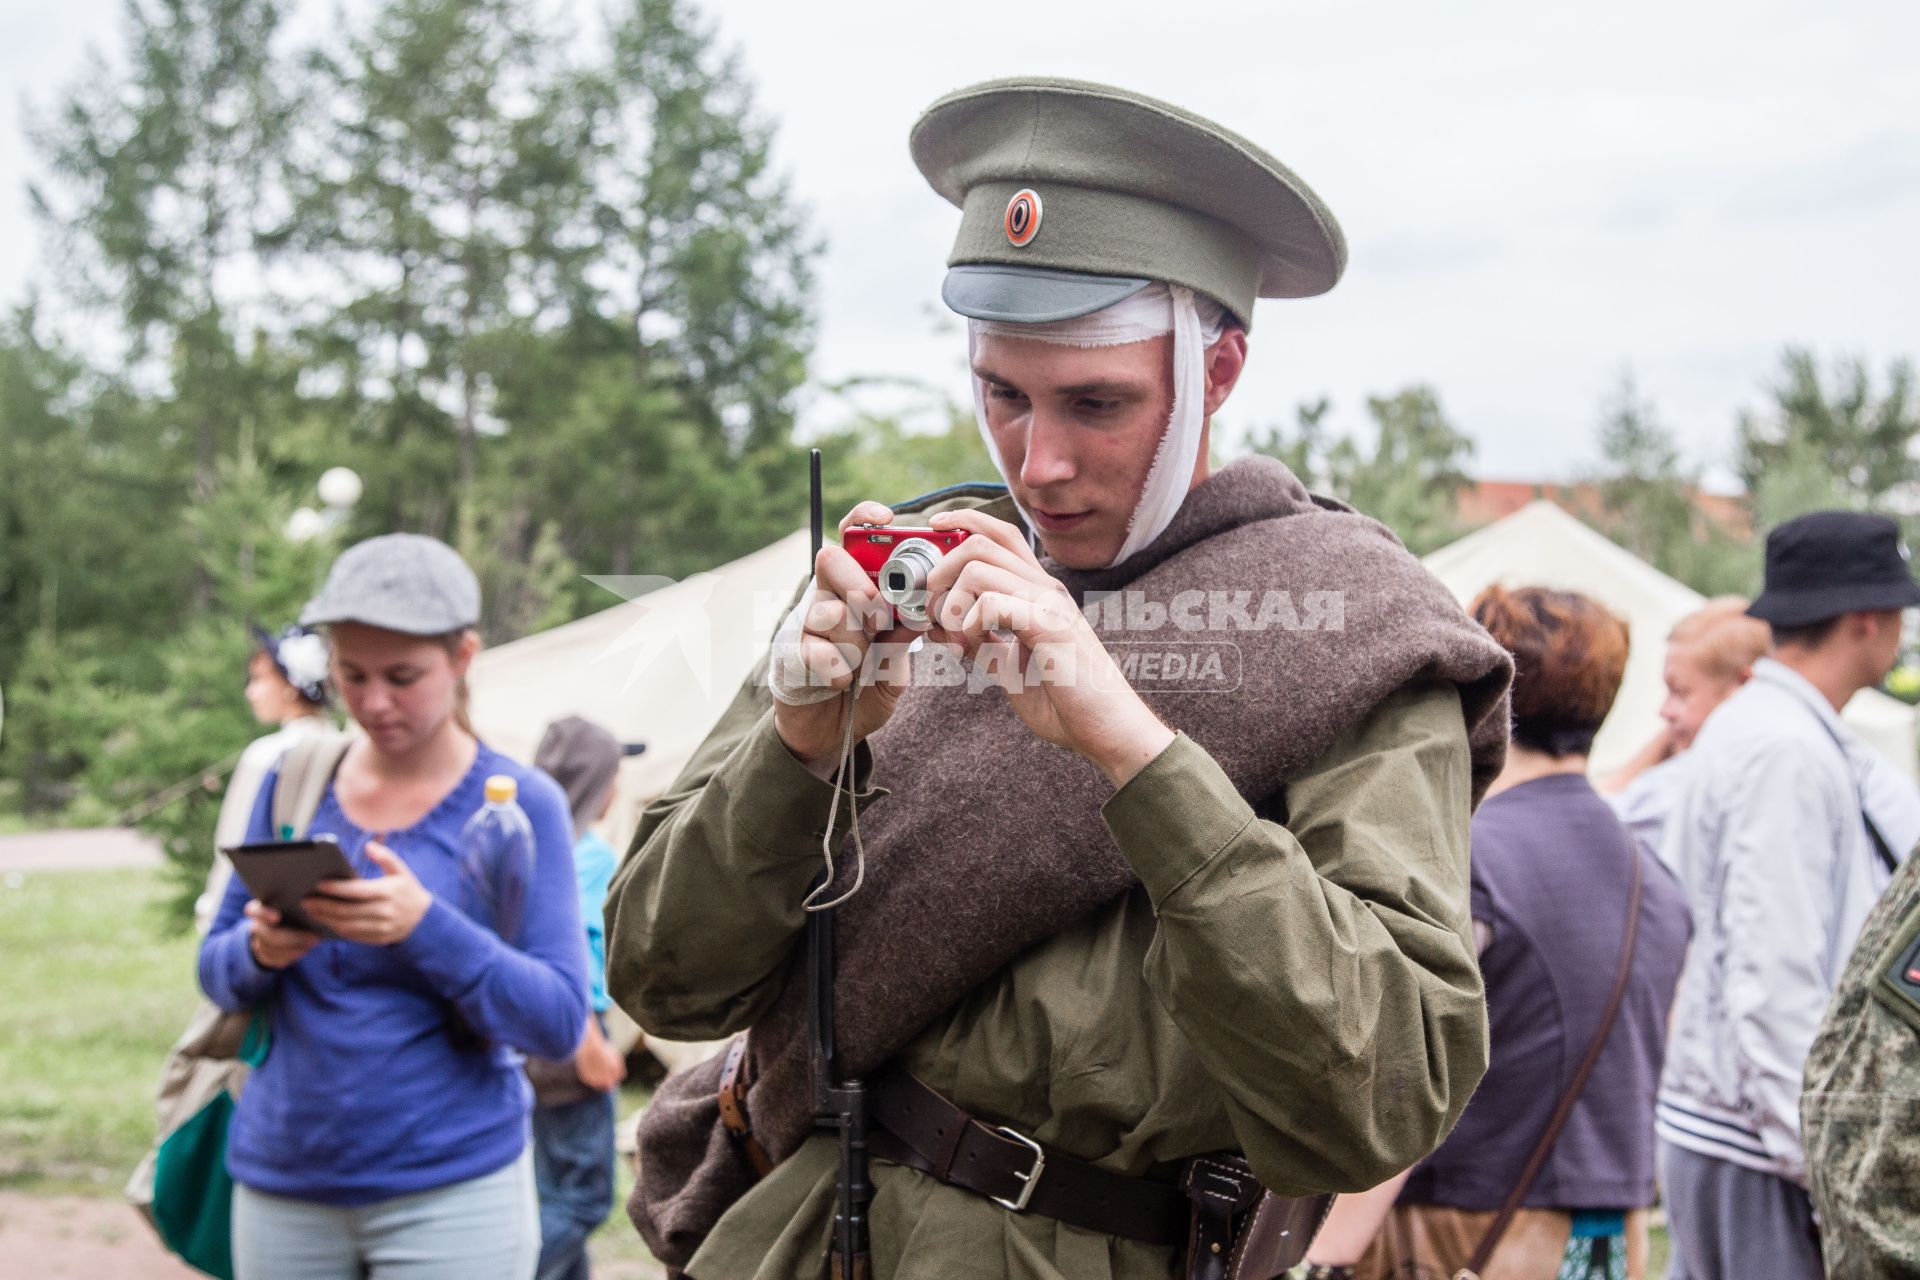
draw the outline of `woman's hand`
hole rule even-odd
[[[613,1047],[601,1031],[597,1018],[590,1013],[587,1020],[585,1032],[574,1059],[575,1071],[582,1083],[595,1090],[605,1092],[614,1089],[626,1078],[626,1067],[624,1059]]]
[[[1047,574],[1016,527],[975,510],[932,515],[930,526],[943,529],[964,528],[972,534],[934,568],[927,582],[936,627],[928,639],[955,646],[1004,688],[1017,715],[1043,740],[1074,750],[1099,766],[1117,788],[1174,741],[1174,732],[1163,724],[1133,689],[1064,586]]]
[[[855,559],[839,545],[828,544],[815,559],[814,587],[796,608],[800,624],[796,632],[784,625],[775,639],[774,661],[783,665],[777,678],[809,688],[845,690],[861,677],[870,648],[877,643],[898,645],[901,657],[917,633],[894,625],[891,608],[880,599],[877,586]],[[845,698],[833,697],[800,705],[776,699],[773,719],[779,736],[793,755],[819,776],[830,778],[840,759],[844,733]],[[862,740],[887,722],[905,686],[904,661],[882,662],[862,687],[856,703],[855,742]],[[876,502],[862,502],[839,523],[842,534],[855,523],[888,524],[894,519],[891,510]]]
[[[244,909],[250,928],[249,947],[254,960],[264,968],[276,970],[285,969],[300,960],[321,941],[318,935],[304,930],[282,925],[280,912],[256,900],[249,900]]]
[[[393,945],[411,935],[432,903],[432,896],[394,851],[375,841],[367,842],[365,852],[383,874],[375,878],[322,881],[301,904],[303,910],[344,939],[372,945]]]

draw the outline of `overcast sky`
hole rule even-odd
[[[1619,0],[1607,6],[1379,0],[942,4],[796,4],[789,0],[708,0],[723,43],[740,51],[764,113],[778,124],[777,156],[829,247],[820,267],[818,375],[905,374],[963,389],[961,332],[937,312],[937,287],[958,215],[924,187],[906,154],[906,132],[920,109],[944,90],[995,76],[1038,72],[1104,80],[1152,93],[1217,119],[1265,146],[1315,187],[1345,226],[1352,258],[1343,284],[1323,299],[1260,304],[1249,372],[1223,416],[1229,429],[1290,420],[1296,402],[1330,395],[1338,428],[1359,428],[1365,395],[1427,381],[1478,445],[1476,471],[1497,478],[1569,478],[1591,463],[1600,401],[1628,368],[1698,463],[1724,464],[1739,407],[1759,404],[1786,343],[1885,361],[1920,352],[1920,4],[1898,0],[1818,5],[1780,0]],[[120,0],[0,4],[0,300],[17,300],[38,268],[35,235],[20,188],[34,163],[21,138],[21,99],[44,103],[79,70],[88,43],[117,47]]]

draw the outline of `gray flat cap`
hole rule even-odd
[[[476,625],[480,614],[480,590],[476,576],[458,553],[441,541],[423,535],[400,533],[371,538],[348,549],[336,559],[320,592],[306,606],[299,619],[303,627],[352,622],[411,635],[438,636]]]

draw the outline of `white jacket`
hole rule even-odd
[[[1812,684],[1776,660],[1761,659],[1751,680],[1713,712],[1678,770],[1660,854],[1684,885],[1694,917],[1693,944],[1680,983],[1656,1113],[1658,1134],[1678,1146],[1805,1184],[1797,1106],[1805,1059],[1836,981],[1868,912],[1890,877],[1862,817],[1870,789],[1875,825],[1900,857],[1920,832],[1920,793],[1908,780],[1889,786],[1885,771],[1872,768],[1873,749],[1851,732]]]

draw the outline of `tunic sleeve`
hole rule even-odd
[[[1346,735],[1285,791],[1285,825],[1258,816],[1204,749],[1182,735],[1108,801],[1103,817],[1156,904],[1156,933],[1145,963],[1148,984],[1226,1096],[1230,1119],[1256,1174],[1275,1193],[1295,1194],[1366,1189],[1409,1167],[1441,1143],[1487,1065],[1487,1017],[1469,921],[1470,753],[1458,695],[1449,685],[1402,689]]]
[[[786,961],[804,929],[803,901],[823,865],[822,840],[834,789],[791,755],[774,729],[768,693],[751,679],[668,793],[646,809],[624,863],[612,882],[605,909],[608,992],[643,1028],[658,1035],[691,1040],[720,1038],[751,1026],[778,999]],[[881,793],[865,788],[872,756],[864,744],[857,749],[855,775],[862,805]]]

